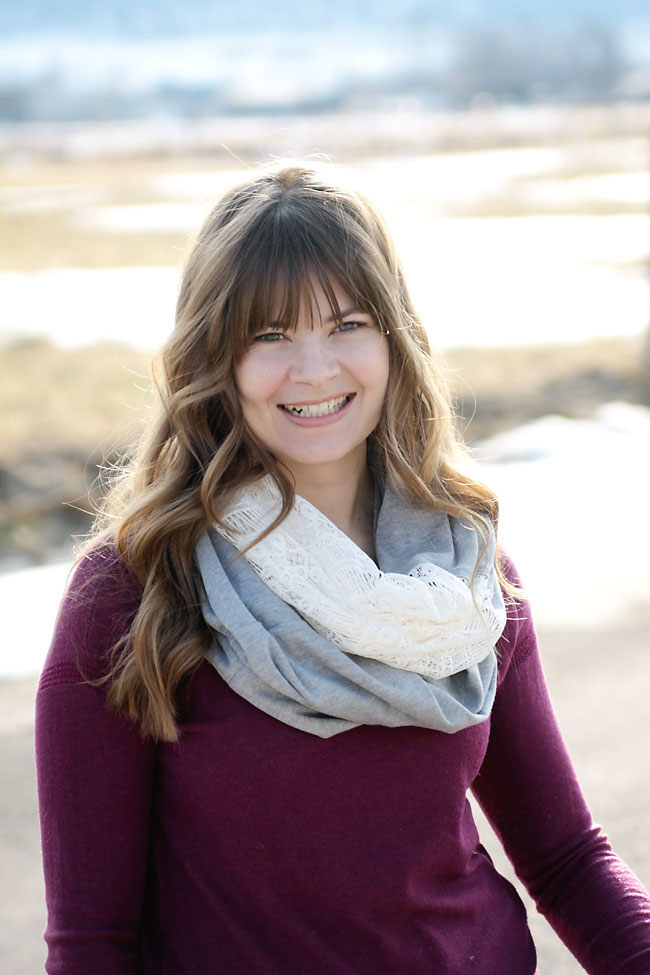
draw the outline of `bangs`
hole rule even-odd
[[[315,290],[320,285],[328,301],[333,321],[340,323],[342,319],[341,310],[333,289],[336,284],[348,294],[358,309],[377,315],[376,304],[371,297],[375,289],[362,268],[367,262],[349,257],[351,249],[349,237],[334,221],[324,221],[321,213],[318,227],[288,212],[284,220],[283,208],[279,206],[265,214],[243,245],[238,256],[235,278],[227,302],[228,331],[231,337],[233,355],[236,361],[244,354],[255,336],[271,326],[280,332],[294,328],[301,314],[305,315],[309,328],[318,323],[315,308]]]

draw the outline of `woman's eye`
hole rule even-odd
[[[343,321],[336,327],[335,331],[342,332],[351,332],[364,327],[366,323],[362,321],[351,320],[349,321]]]
[[[254,341],[258,343],[272,343],[277,342],[285,338],[282,332],[272,332],[267,332],[256,335]]]

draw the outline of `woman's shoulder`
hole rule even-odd
[[[142,597],[142,586],[123,561],[115,545],[111,541],[100,540],[79,557],[72,571],[65,590],[56,621],[53,638],[44,668],[42,679],[48,674],[52,679],[55,674],[95,679],[105,674],[112,649],[128,634]]]
[[[137,609],[142,596],[142,585],[125,563],[116,545],[111,540],[100,540],[79,557],[70,577],[65,593],[62,608],[66,607],[72,612],[78,611],[87,616],[89,611],[94,618],[107,613],[111,615],[128,613]]]
[[[91,599],[100,603],[107,600],[113,600],[120,594],[124,597],[140,599],[142,592],[142,585],[124,561],[115,542],[106,538],[100,538],[80,555],[75,564],[66,589],[66,594],[82,600]]]

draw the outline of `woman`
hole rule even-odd
[[[63,604],[37,697],[38,769],[48,907],[49,973],[75,973],[390,975],[405,973],[531,975],[537,964],[523,905],[481,847],[465,793],[472,788],[540,909],[589,973],[635,975],[650,971],[650,898],[591,821],[554,719],[541,671],[533,627],[513,568],[495,549],[497,504],[489,490],[466,474],[441,373],[413,309],[390,238],[378,214],[359,194],[330,185],[314,170],[293,166],[254,177],[219,201],[200,234],[184,272],[174,332],[162,354],[161,407],[132,470],[111,498],[102,533],[80,561]]]

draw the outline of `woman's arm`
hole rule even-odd
[[[601,829],[594,824],[579,785],[551,705],[528,607],[524,602],[518,613],[519,619],[508,625],[509,640],[503,675],[492,714],[489,748],[473,790],[519,876],[541,911],[586,970],[595,975],[646,975],[650,970],[650,897],[638,879],[614,853]]]
[[[45,936],[49,947],[46,971],[63,975],[132,975],[139,970],[139,944],[149,842],[149,827],[154,754],[153,744],[145,743],[130,722],[106,710],[104,690],[85,682],[81,674],[95,679],[105,668],[107,655],[118,636],[129,626],[139,600],[139,589],[116,559],[105,553],[95,553],[78,567],[60,611],[52,646],[40,681],[36,705],[36,743],[39,798],[48,920]]]

